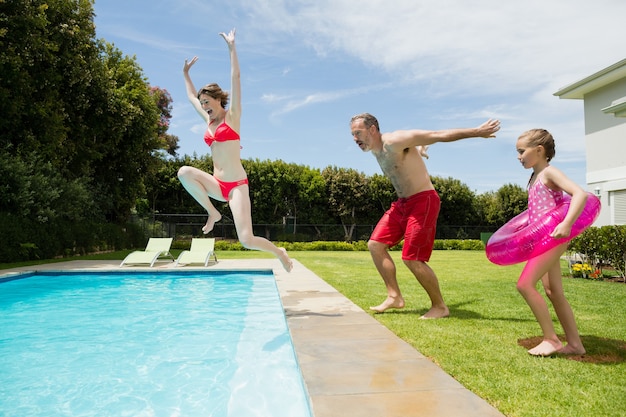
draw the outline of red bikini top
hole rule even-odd
[[[213,137],[208,129],[207,130],[204,136],[204,140],[210,147],[213,142],[224,142],[229,141],[240,140],[239,134],[235,131],[224,121],[223,123],[218,126]]]

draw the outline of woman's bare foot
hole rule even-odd
[[[573,345],[568,343],[568,344],[558,351],[559,354],[570,355],[584,355],[586,352],[585,348],[582,345],[578,346]]]
[[[220,221],[222,217],[221,214],[218,213],[214,215],[209,215],[209,217],[207,220],[206,224],[202,228],[203,234],[207,234],[212,231],[216,222]]]
[[[403,298],[400,296],[396,297],[392,297],[388,296],[384,302],[377,306],[370,307],[370,309],[378,313],[382,313],[388,309],[392,308],[397,309],[403,308],[405,304]]]
[[[449,310],[446,305],[443,307],[433,307],[426,313],[419,318],[421,319],[433,319],[444,318],[449,316]]]
[[[547,340],[543,340],[540,344],[529,350],[528,351],[529,354],[535,356],[550,356],[554,354],[563,349],[563,345],[559,340],[558,342]]]
[[[289,256],[288,256],[287,252],[285,248],[279,248],[281,255],[279,255],[279,259],[281,262],[284,268],[287,272],[291,272],[291,271],[293,267],[293,263]]]

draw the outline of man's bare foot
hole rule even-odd
[[[285,248],[279,248],[281,255],[279,256],[279,260],[280,260],[284,268],[287,272],[291,272],[291,271],[293,267],[293,263],[289,256],[288,256],[287,252]]]
[[[421,319],[433,319],[444,318],[449,316],[449,310],[446,305],[445,307],[433,307],[426,313],[419,318]]]
[[[388,309],[394,308],[395,309],[400,309],[404,308],[405,304],[403,298],[399,296],[395,298],[388,296],[384,302],[377,306],[370,307],[370,309],[378,313],[382,313]]]
[[[212,231],[216,222],[220,221],[222,217],[221,214],[217,213],[216,215],[209,215],[209,217],[207,220],[206,224],[202,228],[203,234],[207,234]]]
[[[551,356],[559,351],[564,347],[560,341],[557,342],[548,340],[543,340],[540,344],[529,350],[528,351],[529,354],[535,356]]]
[[[559,354],[570,355],[584,355],[586,352],[585,348],[581,345],[577,347],[577,346],[568,343],[568,344],[558,351]]]

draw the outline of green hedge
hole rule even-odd
[[[283,247],[289,251],[367,251],[367,241],[360,240],[352,242],[320,241],[308,242],[274,242],[278,246]],[[436,240],[434,246],[434,250],[484,250],[485,247],[481,240]],[[216,250],[231,251],[246,250],[239,242],[234,242],[223,240],[217,240],[215,246]],[[190,245],[190,241],[177,241],[172,246],[179,249],[188,249]],[[391,248],[391,250],[402,250],[402,243]]]
[[[124,227],[112,224],[78,223],[63,221],[51,221],[43,223],[34,219],[14,216],[9,213],[0,213],[0,235],[2,239],[0,246],[0,263],[9,262],[16,262],[82,255],[104,251],[110,251],[145,246],[147,238],[143,235],[141,229],[135,225],[128,225]]]

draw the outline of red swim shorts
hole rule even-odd
[[[433,249],[436,232],[436,225],[440,207],[440,198],[435,190],[428,190],[409,197],[396,200],[380,219],[371,236],[370,240],[386,244],[391,247],[397,244],[403,239],[402,260],[416,260],[425,262],[429,260]]]

